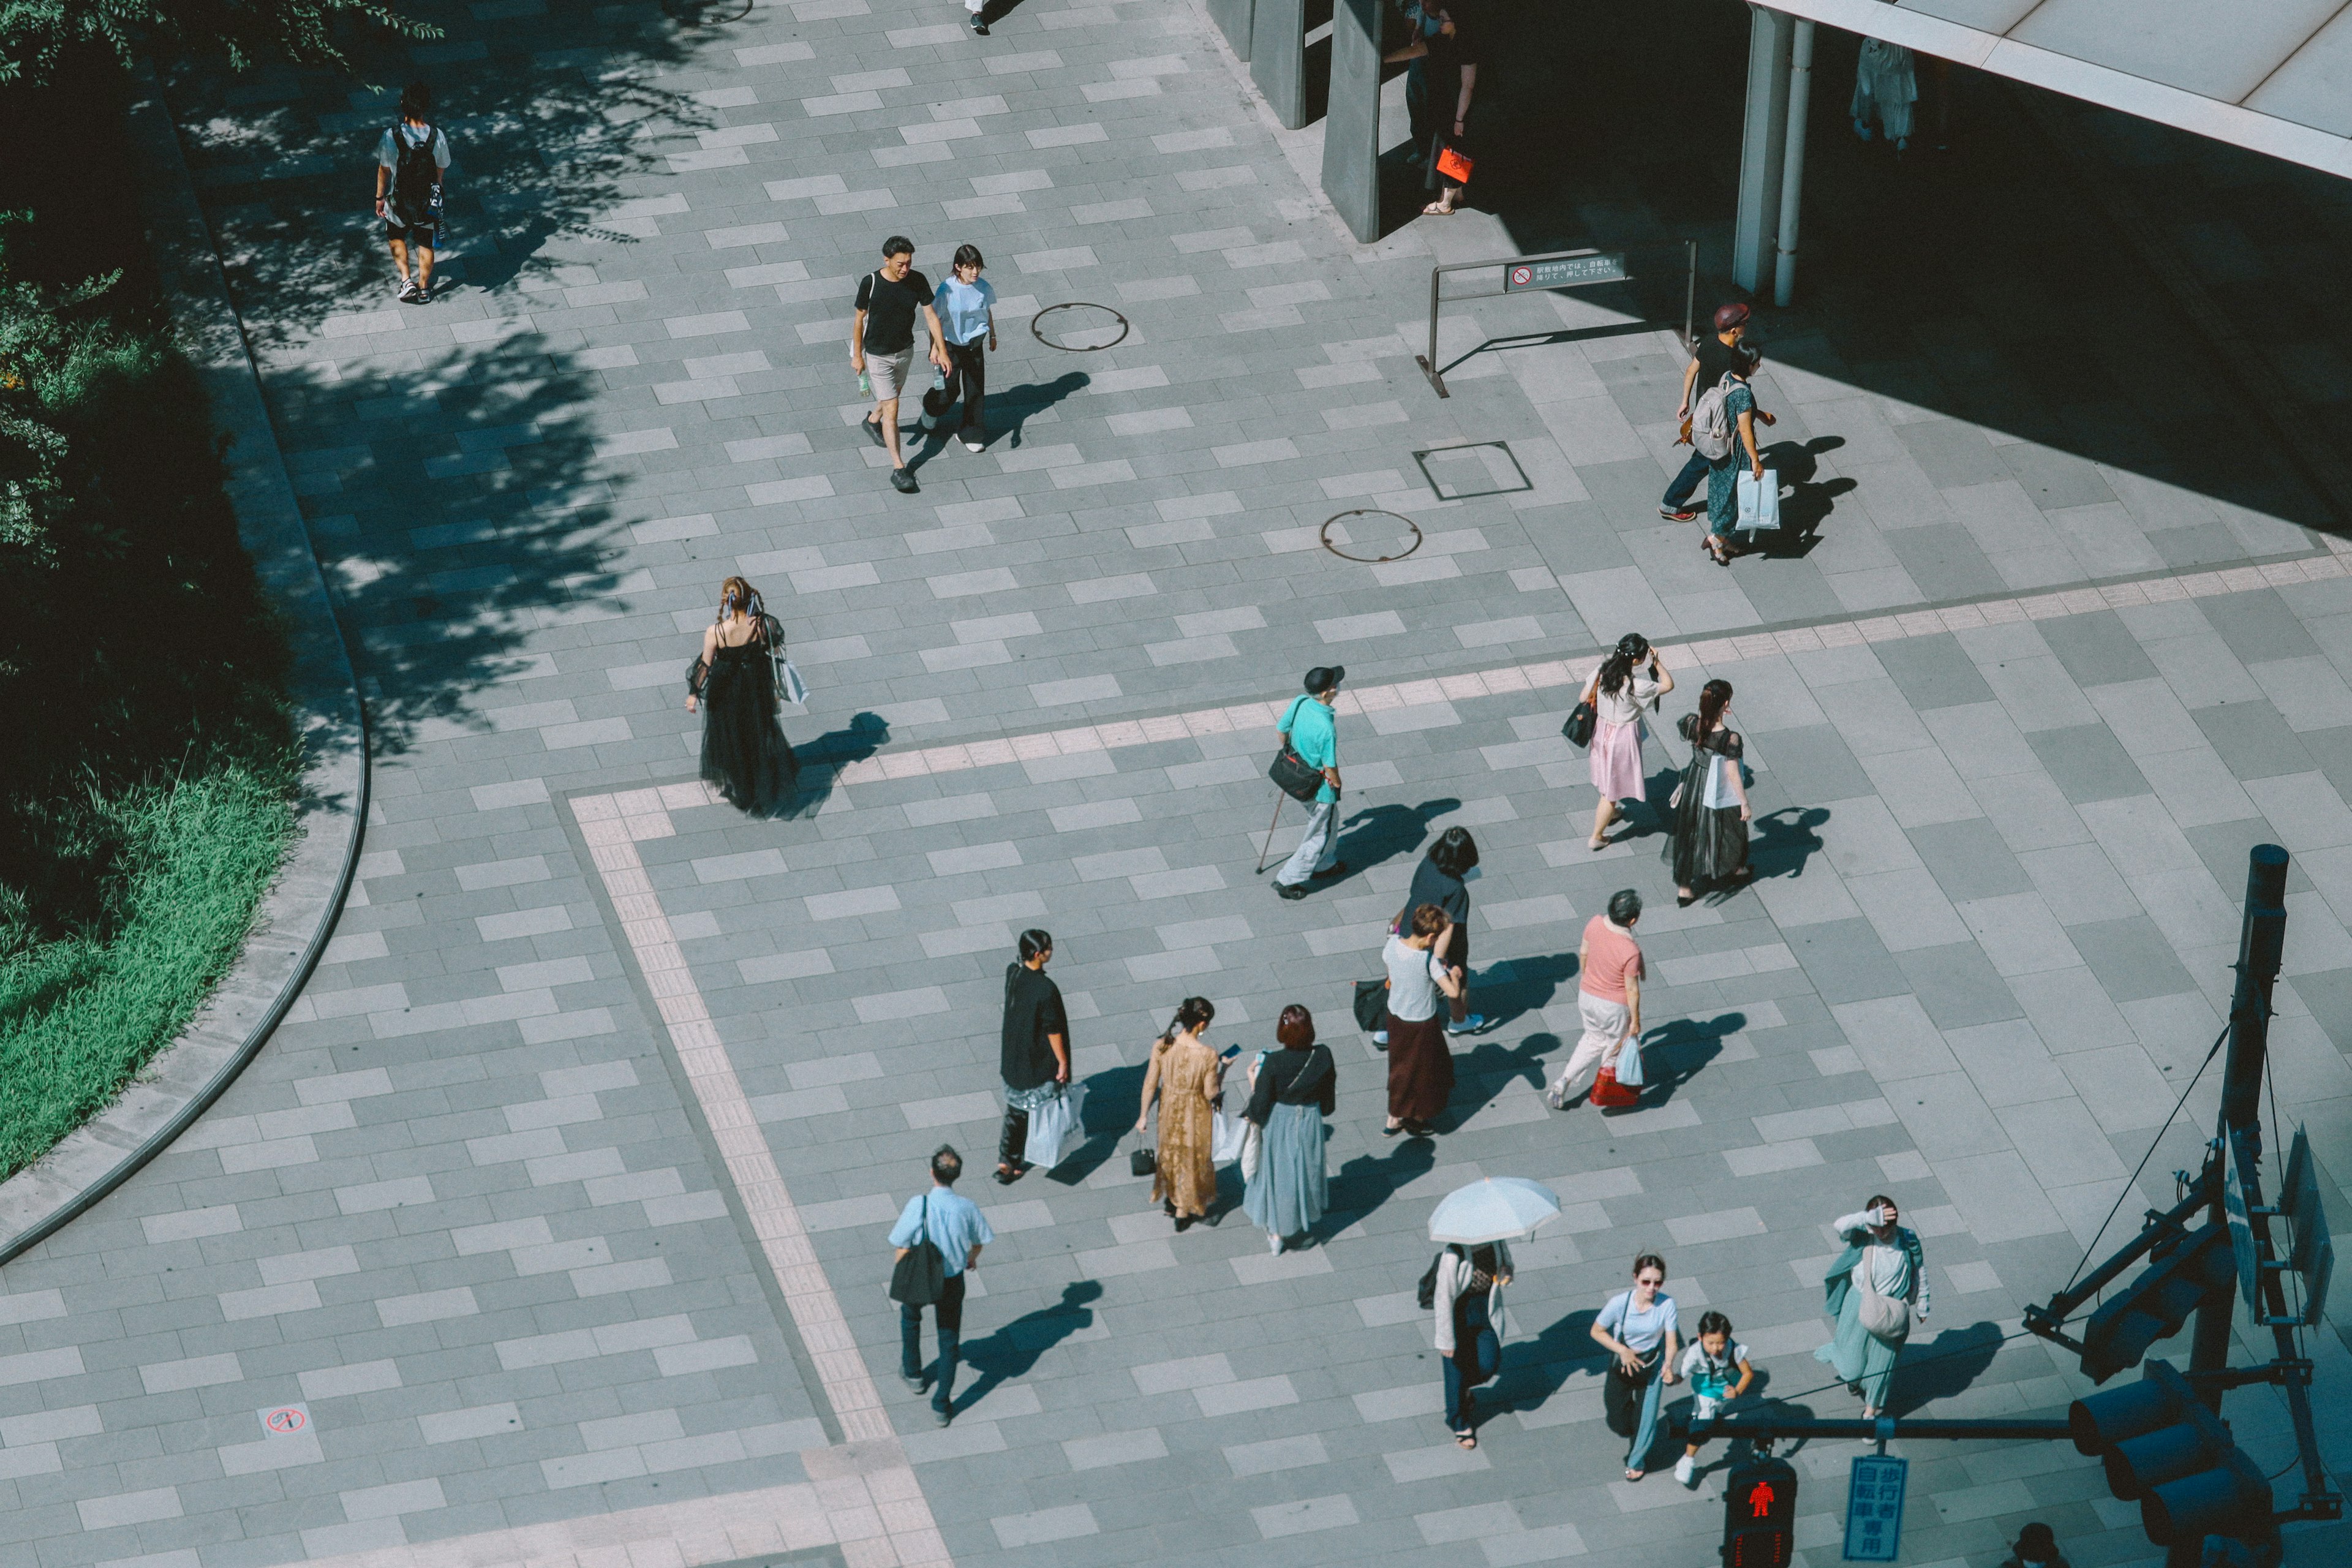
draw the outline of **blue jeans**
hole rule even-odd
[[[953,1385],[960,1364],[961,1314],[965,1294],[965,1277],[960,1273],[946,1278],[940,1300],[934,1306],[939,1352],[939,1368],[932,1390],[931,1405],[935,1410],[945,1412],[950,1409]],[[919,1378],[923,1372],[920,1357],[920,1334],[923,1309],[918,1305],[901,1302],[902,1373],[908,1378]]]
[[[1668,485],[1662,498],[1662,507],[1675,510],[1689,510],[1689,502],[1704,483],[1710,467],[1709,460],[1694,449],[1676,477]]]
[[[1635,1433],[1629,1447],[1625,1466],[1629,1469],[1646,1469],[1646,1460],[1655,1442],[1659,1414],[1661,1406],[1664,1368],[1661,1365],[1644,1388]]]
[[[1469,1397],[1470,1390],[1493,1379],[1499,1373],[1500,1349],[1498,1337],[1491,1326],[1486,1297],[1480,1295],[1457,1299],[1455,1316],[1457,1352],[1444,1360],[1445,1411],[1449,1428],[1458,1434],[1471,1430]]]

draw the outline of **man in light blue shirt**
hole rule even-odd
[[[1341,787],[1337,752],[1334,708],[1345,673],[1344,667],[1318,667],[1307,671],[1304,679],[1305,695],[1294,700],[1277,725],[1282,737],[1308,766],[1319,769],[1324,776],[1305,835],[1296,851],[1276,874],[1276,891],[1286,900],[1305,898],[1315,882],[1343,877],[1349,867],[1336,858],[1336,816]]]
[[[945,1275],[943,1290],[935,1305],[940,1361],[931,1403],[937,1425],[946,1426],[952,1417],[952,1388],[960,1363],[961,1316],[965,1292],[965,1271],[975,1266],[984,1245],[993,1240],[992,1231],[977,1206],[951,1190],[963,1167],[961,1156],[950,1145],[942,1144],[930,1158],[931,1189],[909,1200],[888,1237],[898,1260],[925,1239],[940,1249]],[[919,1394],[926,1386],[919,1353],[922,1307],[901,1301],[902,1382]]]

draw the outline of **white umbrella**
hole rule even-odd
[[[1434,1242],[1475,1245],[1530,1236],[1538,1226],[1559,1214],[1560,1201],[1549,1188],[1534,1181],[1512,1177],[1487,1177],[1453,1192],[1438,1204],[1430,1220],[1430,1237]]]

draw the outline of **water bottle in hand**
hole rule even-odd
[[[857,384],[860,396],[870,396],[871,393],[869,374],[862,369],[858,374]]]

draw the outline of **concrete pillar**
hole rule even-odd
[[[1379,238],[1381,0],[1334,0],[1328,107],[1326,115],[1321,184],[1336,210],[1358,239],[1369,242]]]
[[[1239,59],[1246,64],[1251,58],[1254,16],[1254,0],[1206,0],[1209,14]]]
[[[1778,256],[1774,291],[1775,305],[1785,308],[1791,304],[1794,292],[1815,26],[1809,18],[1795,22],[1778,226]]]
[[[1304,0],[1254,0],[1252,38],[1248,58],[1252,75],[1283,127],[1296,131],[1306,124]]]
[[[1733,279],[1750,294],[1764,295],[1772,289],[1784,167],[1793,24],[1791,17],[1759,5],[1751,7],[1751,39],[1737,217],[1733,247]]]

